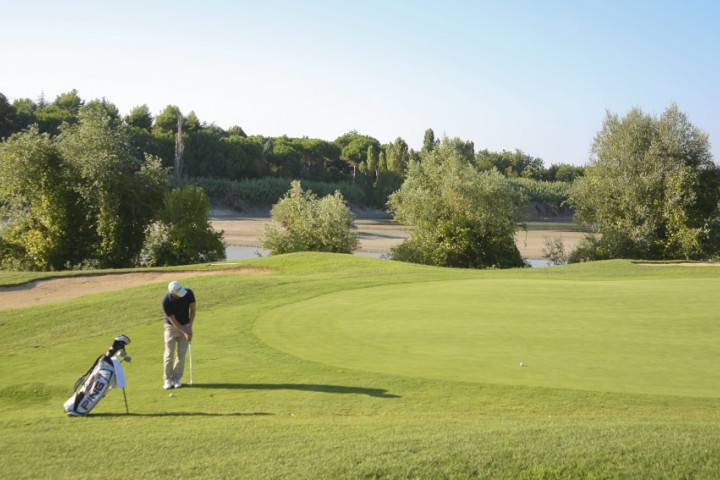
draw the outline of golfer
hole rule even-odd
[[[185,288],[177,281],[173,281],[168,284],[168,294],[162,299],[162,305],[165,317],[164,334],[165,345],[164,360],[164,389],[180,388],[182,385],[180,381],[183,375],[186,354],[192,338],[192,328],[196,312],[195,298],[192,290]]]

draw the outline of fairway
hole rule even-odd
[[[246,260],[229,265],[197,265],[180,269],[156,269],[152,275],[170,273],[194,291],[199,303],[193,338],[193,386],[167,392],[162,389],[163,340],[160,301],[168,286],[165,280],[51,303],[0,310],[0,459],[3,479],[68,479],[94,477],[99,466],[122,465],[122,476],[135,479],[220,478],[275,479],[432,479],[717,478],[720,462],[719,310],[720,268],[649,268],[625,260],[549,268],[477,271],[435,268],[349,255],[302,253]],[[111,390],[87,418],[69,418],[61,411],[75,381],[119,333],[129,336],[126,392]],[[0,285],[10,285],[62,274],[0,273]],[[98,278],[86,277],[89,290]],[[251,269],[264,275],[237,274]]]
[[[705,280],[667,280],[647,279],[577,282],[533,279],[483,279],[388,286],[339,292],[280,307],[260,317],[255,332],[270,345],[300,358],[346,368],[419,377],[469,382],[581,389],[597,391],[719,397],[720,393],[719,347],[720,323],[716,321],[718,283]]]

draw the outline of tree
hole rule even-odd
[[[196,132],[202,128],[203,126],[199,119],[194,111],[191,111],[185,119],[183,123],[183,127],[185,131],[191,133]]]
[[[0,141],[9,136],[16,131],[17,123],[18,119],[15,107],[8,102],[7,97],[0,92]]]
[[[16,99],[12,105],[15,109],[17,116],[15,132],[18,132],[25,129],[31,125],[37,123],[37,121],[35,113],[37,109],[35,102],[28,98],[23,99]]]
[[[562,163],[558,164],[552,164],[545,172],[540,180],[551,181],[559,181],[571,183],[575,181],[578,178],[584,175],[585,166],[579,166]]]
[[[261,241],[262,246],[270,251],[271,255],[303,251],[312,251],[342,253],[350,253],[358,247],[358,237],[355,231],[354,217],[340,192],[320,198],[311,192],[303,190],[299,181],[293,181],[290,189],[279,202],[274,205],[271,212],[272,222],[266,225],[264,235]]]
[[[421,152],[424,154],[432,152],[436,145],[436,142],[433,130],[431,129],[427,129],[424,134],[423,146]]]
[[[302,169],[302,153],[293,140],[286,136],[281,137],[272,138],[272,151],[267,154],[266,158],[272,172],[277,176],[294,178],[298,178]]]
[[[258,178],[270,172],[265,158],[262,153],[263,145],[257,138],[250,138],[238,135],[233,135],[222,140],[225,153],[225,157],[224,176],[229,179],[238,180],[245,178]]]
[[[114,127],[119,127],[122,121],[119,111],[116,105],[104,98],[100,99],[95,99],[90,101],[79,109],[87,114],[85,115],[100,116],[104,116],[108,118]],[[89,113],[91,111],[94,113]]]
[[[87,234],[89,226],[86,220],[86,211],[77,193],[68,187],[72,179],[68,166],[49,135],[40,133],[37,126],[32,126],[26,131],[13,135],[0,145],[0,195],[4,220],[0,235],[0,266],[4,269],[55,270],[62,269],[66,264],[75,265],[82,263],[88,243]]]
[[[374,145],[369,145],[367,151],[366,164],[368,171],[371,173],[373,180],[376,180],[379,172],[379,153],[377,149]]]
[[[80,98],[76,89],[61,94],[57,96],[53,104],[66,111],[74,115],[78,115],[80,108],[84,105],[84,101]]]
[[[513,152],[503,150],[502,152],[491,152],[486,149],[478,152],[475,157],[475,161],[479,169],[484,170],[489,170],[494,168],[507,177],[521,177],[538,179],[542,179],[541,174],[544,170],[544,163],[542,159],[533,157],[518,149]]]
[[[518,207],[519,199],[513,188],[503,176],[494,171],[478,172],[458,147],[458,142],[444,138],[432,151],[425,155],[422,162],[414,162],[410,164],[406,178],[400,189],[391,195],[388,203],[396,220],[411,228],[412,233],[409,239],[393,249],[391,253],[393,259],[431,265],[470,268],[482,268],[493,267],[504,268],[525,266],[513,239],[517,226],[513,216]]]
[[[408,166],[410,155],[409,148],[406,142],[402,138],[398,137],[395,142],[386,146],[385,150],[388,170],[402,176],[404,176]]]
[[[177,133],[178,121],[178,117],[182,118],[182,113],[178,106],[168,105],[155,119],[155,123],[154,128],[163,132],[168,132]]]
[[[234,136],[247,137],[247,135],[244,131],[240,126],[235,125],[231,127],[227,130],[227,134],[230,136]]]
[[[150,227],[143,253],[143,264],[149,266],[160,266],[183,265],[222,260],[225,259],[225,248],[223,240],[223,232],[215,232],[209,222],[210,203],[204,191],[199,187],[188,185],[182,188],[170,191],[165,196],[163,209],[159,213],[157,222]]]
[[[130,113],[125,117],[125,121],[129,126],[144,130],[149,132],[152,127],[153,119],[150,113],[149,108],[145,103],[132,109]]]
[[[717,206],[720,196],[720,171],[712,160],[708,135],[690,123],[674,103],[659,118],[645,114],[635,107],[622,118],[608,112],[602,128],[596,135],[592,146],[590,163],[585,169],[585,176],[575,181],[570,200],[582,222],[592,225],[600,235],[589,237],[572,257],[573,261],[607,258],[698,259],[716,255],[720,252],[720,213]]]
[[[109,115],[105,108],[90,108],[86,106],[80,111],[78,124],[65,126],[55,142],[66,163],[72,182],[66,186],[78,194],[90,225],[88,240],[91,245],[85,257],[100,266],[112,268],[136,265],[144,242],[145,230],[161,204],[165,173],[158,158],[147,157],[143,160],[133,157],[124,127]]]
[[[66,123],[71,124],[77,123],[77,115],[72,112],[61,107],[55,104],[50,104],[37,108],[34,113],[37,123],[41,132],[56,135],[58,134],[62,125]]]
[[[379,149],[380,145],[377,139],[369,136],[359,134],[355,131],[351,131],[342,136],[337,138],[335,142],[341,149],[340,159],[348,163],[352,168],[352,172],[354,177],[356,168],[364,161],[366,160],[368,148],[372,145]]]
[[[177,125],[175,136],[175,148],[173,160],[173,173],[176,180],[180,179],[182,174],[185,146],[183,136],[183,124],[184,120],[181,114],[179,114],[176,121]]]

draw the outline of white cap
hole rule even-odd
[[[181,283],[177,281],[173,281],[168,284],[168,292],[177,296],[182,297],[186,295],[187,291],[186,289],[182,287]]]

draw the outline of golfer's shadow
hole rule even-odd
[[[252,390],[289,390],[306,391],[333,394],[345,394],[366,395],[378,398],[401,398],[398,395],[390,394],[384,389],[330,385],[312,384],[239,384],[229,383],[207,384],[199,384],[195,383],[192,388],[209,389],[229,389]]]

